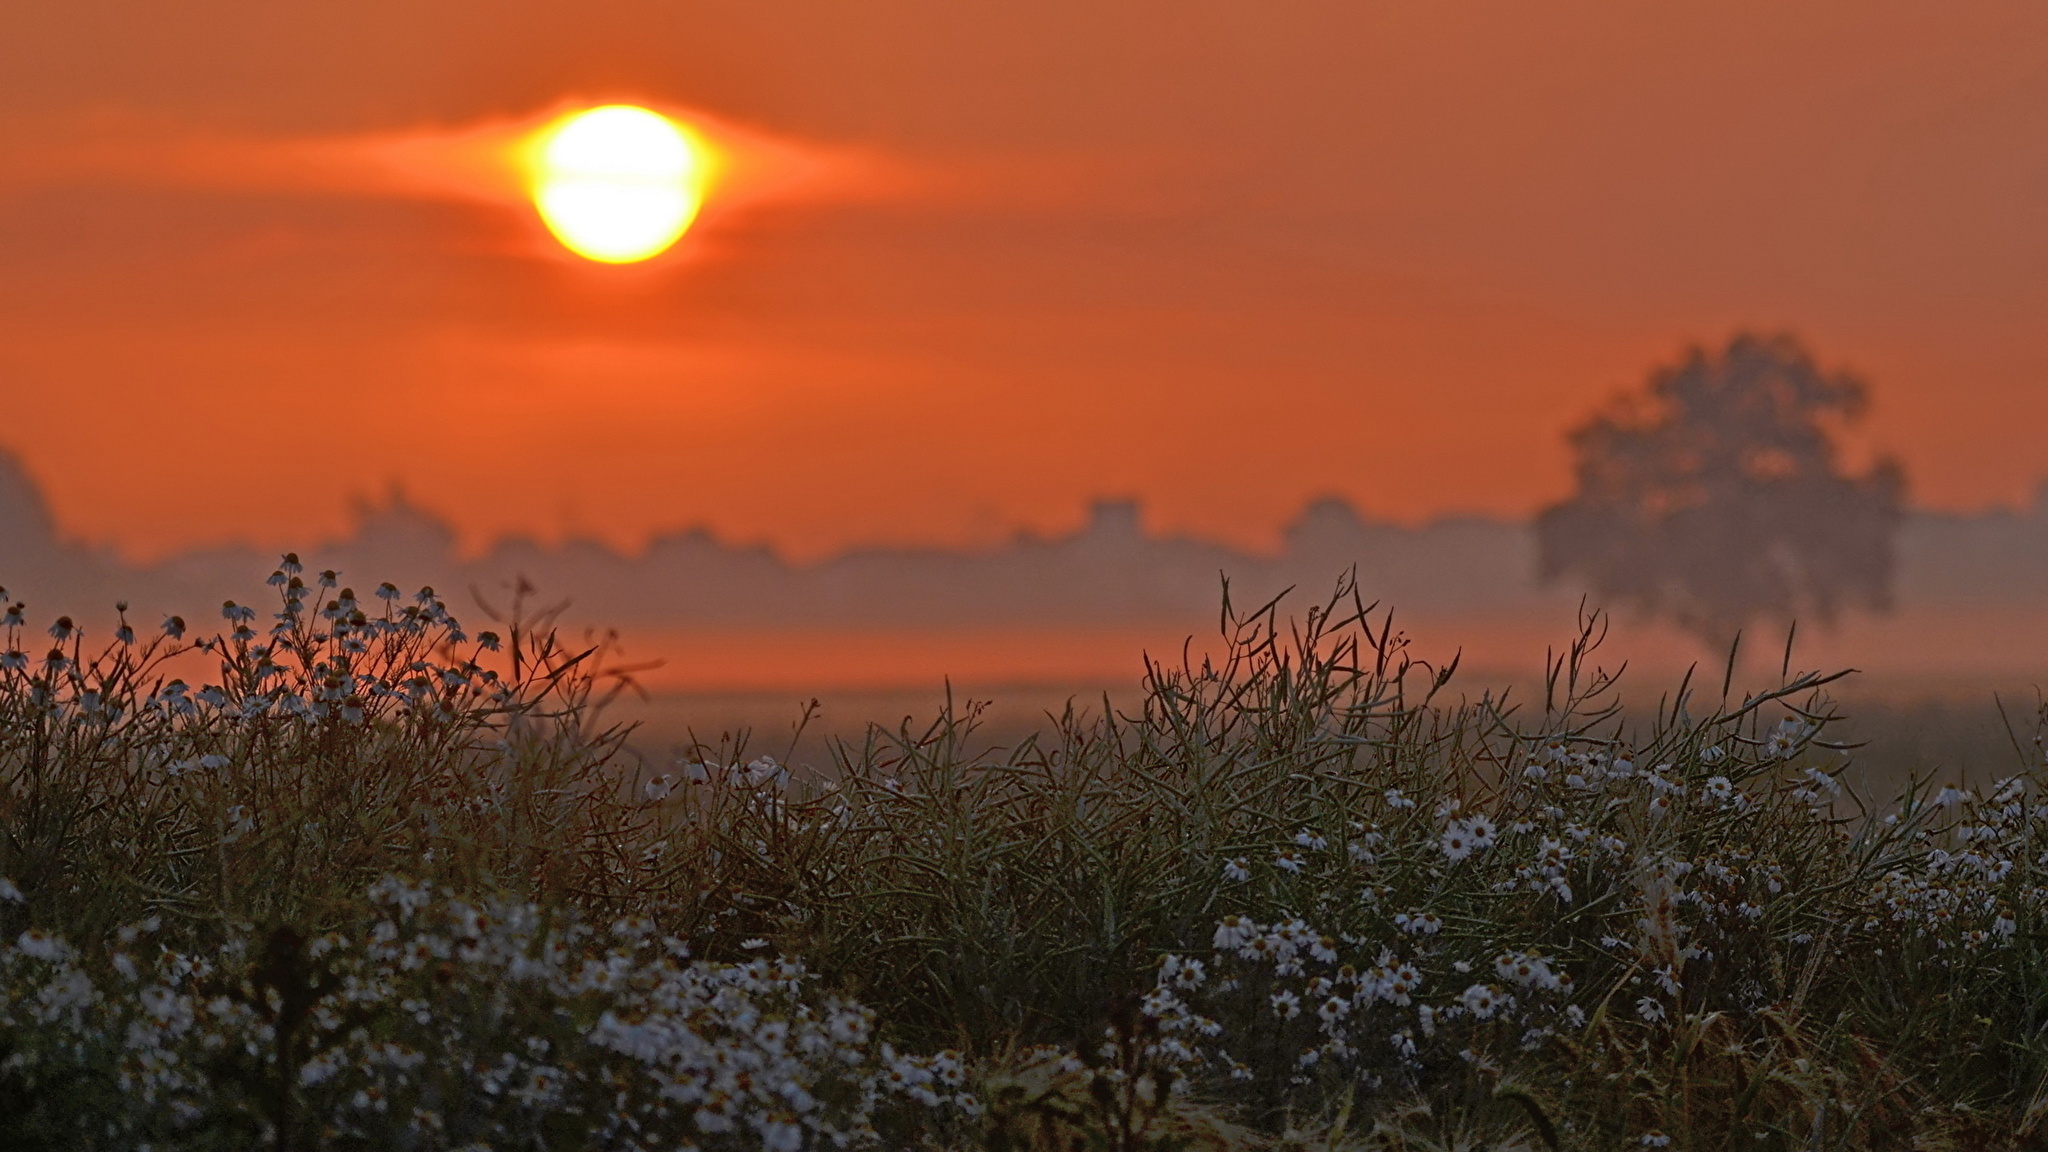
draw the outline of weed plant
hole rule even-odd
[[[520,593],[495,633],[468,634],[433,593],[355,595],[286,557],[270,627],[229,603],[223,633],[189,641],[178,619],[145,641],[126,625],[96,648],[66,619],[34,657],[22,606],[8,608],[0,691],[0,1134],[14,1146],[293,1147],[1684,1148],[2032,1147],[2048,1105],[2045,764],[2020,740],[2021,768],[1983,793],[1916,782],[1885,805],[1847,789],[1829,675],[1792,673],[1762,693],[1686,681],[1647,710],[1628,711],[1598,659],[1598,618],[1551,660],[1543,700],[1455,695],[1455,669],[1412,660],[1397,629],[1345,586],[1299,619],[1224,605],[1219,655],[1148,663],[1139,707],[1069,707],[1016,747],[985,747],[973,704],[834,747],[831,764],[790,767],[730,739],[654,764],[632,755],[603,705],[624,683],[599,646],[568,647]]]
[[[618,755],[625,732],[601,726],[603,690],[616,685],[594,667],[603,651],[568,652],[551,630],[527,618],[523,589],[512,604],[507,635],[465,632],[430,587],[408,598],[388,583],[363,602],[330,571],[307,580],[291,555],[269,579],[277,609],[260,633],[255,607],[223,604],[224,633],[189,639],[187,622],[174,615],[152,637],[139,638],[122,608],[118,628],[95,649],[68,616],[48,626],[48,648],[37,652],[20,603],[6,607],[0,667],[0,859],[24,895],[28,917],[94,936],[151,912],[184,924],[323,923],[387,871],[603,901],[620,899],[609,855],[634,838],[639,815],[606,802],[607,767]],[[197,688],[175,673],[207,674]]]

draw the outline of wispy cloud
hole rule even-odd
[[[0,174],[0,189],[69,184],[116,184],[209,190],[223,193],[424,200],[524,211],[531,197],[525,153],[536,135],[567,112],[614,100],[566,100],[529,113],[450,124],[428,124],[345,133],[264,135],[218,129],[136,113],[106,111],[39,121],[0,121],[0,143],[12,157]],[[699,110],[653,101],[639,101],[677,121],[705,145],[712,162],[702,227],[715,228],[721,220],[759,209],[918,199],[941,194],[950,180],[935,168],[859,147],[800,140]]]

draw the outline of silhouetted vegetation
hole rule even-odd
[[[2048,825],[2040,744],[2015,741],[2026,763],[1981,792],[1915,783],[1888,805],[1850,789],[1827,674],[1797,674],[1761,693],[1685,684],[1647,710],[1627,711],[1598,659],[1596,618],[1551,665],[1543,699],[1453,698],[1454,671],[1411,660],[1390,621],[1344,589],[1301,619],[1226,609],[1220,658],[1148,667],[1141,704],[1121,712],[1072,706],[1018,746],[982,746],[971,706],[838,746],[832,765],[792,767],[728,741],[651,765],[631,758],[603,719],[603,652],[569,649],[516,614],[500,635],[468,632],[430,591],[363,598],[284,565],[271,626],[229,603],[224,633],[190,641],[174,618],[153,641],[125,630],[95,646],[61,619],[33,658],[19,605],[7,615],[0,688],[0,1145],[28,1148],[807,1148],[1833,1149],[2030,1146],[2048,1100]]]
[[[1537,522],[1544,578],[1577,575],[1603,600],[1665,615],[1722,651],[1745,623],[1764,617],[1787,623],[1801,616],[1830,622],[1843,606],[1888,607],[1894,566],[1893,540],[1903,513],[1904,475],[1897,462],[1882,459],[1860,477],[1843,471],[1832,429],[1861,416],[1868,399],[1864,383],[1848,373],[1824,371],[1793,337],[1742,334],[1716,353],[1695,347],[1678,364],[1653,371],[1645,389],[1571,433],[1577,490],[1568,501],[1543,511]]]

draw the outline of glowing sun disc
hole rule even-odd
[[[648,259],[671,247],[691,224],[700,206],[700,161],[695,144],[675,123],[655,112],[631,105],[611,105],[584,111],[566,119],[541,136],[533,163],[533,198],[547,228],[570,250],[595,262],[626,263]]]

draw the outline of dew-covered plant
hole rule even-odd
[[[2039,747],[2013,776],[1982,788],[1914,783],[1891,804],[1863,794],[1828,691],[1836,676],[1790,673],[1761,693],[1681,685],[1651,710],[1627,711],[1598,659],[1597,617],[1551,663],[1542,699],[1463,694],[1348,588],[1292,623],[1272,604],[1225,616],[1217,654],[1149,665],[1136,708],[1070,706],[1016,747],[987,747],[973,705],[835,747],[830,764],[788,765],[729,741],[649,764],[601,721],[602,651],[568,648],[515,609],[505,637],[466,633],[432,592],[360,602],[331,575],[308,584],[287,557],[270,631],[230,604],[224,634],[188,642],[178,620],[150,642],[121,629],[98,650],[59,620],[48,656],[19,655],[30,627],[14,605],[0,690],[0,971],[6,1016],[0,1102],[55,1133],[92,1116],[154,1146],[603,1147],[884,1147],[1814,1148],[2018,1146],[2048,1115],[2048,960],[2043,954],[2048,832]]]

